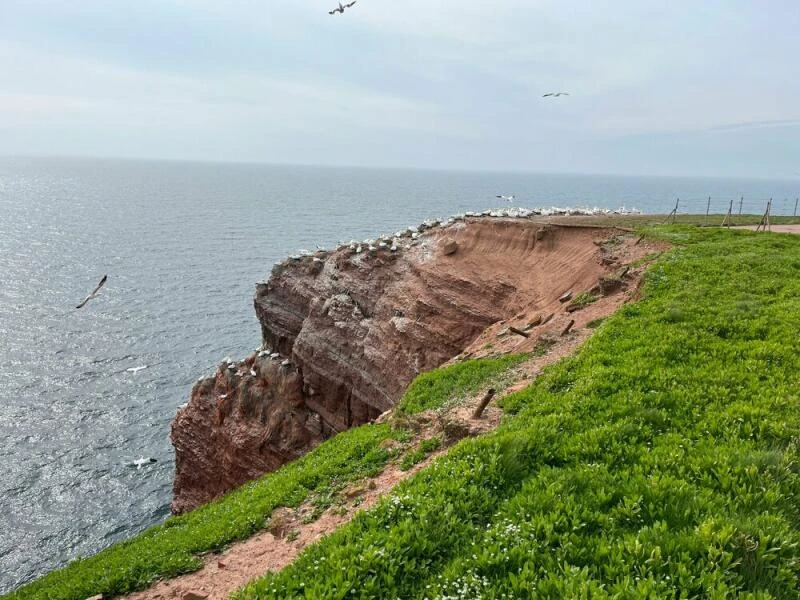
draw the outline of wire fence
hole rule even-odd
[[[719,217],[730,215],[732,218],[745,215],[749,216],[766,214],[768,207],[770,216],[784,216],[797,217],[800,209],[800,198],[747,198],[743,196],[736,198],[716,198],[709,196],[702,198],[693,197],[687,198],[676,198],[673,206],[666,210],[664,214],[707,216],[710,223]]]

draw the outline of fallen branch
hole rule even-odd
[[[526,338],[529,338],[529,334],[515,327],[511,326],[508,327],[509,332],[519,335]]]
[[[493,397],[495,393],[495,388],[489,388],[481,401],[473,413],[471,418],[476,419],[480,418],[485,409]]]
[[[562,337],[566,335],[571,329],[575,322],[574,320],[570,320],[566,327],[565,327],[561,333]]]

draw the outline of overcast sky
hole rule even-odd
[[[70,0],[0,0],[0,155],[70,155],[347,165],[648,174],[743,175],[800,178],[800,4],[799,0],[588,1],[361,0],[343,15],[329,16],[330,0]],[[569,97],[541,98],[548,91],[569,91]]]

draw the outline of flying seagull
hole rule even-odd
[[[568,97],[569,93],[567,92],[550,92],[545,94],[541,97],[558,97],[563,95]]]
[[[107,279],[107,275],[104,275],[96,287],[81,303],[76,306],[76,310],[82,308],[89,300],[94,299],[98,297],[100,288],[105,284]]]
[[[356,0],[343,5],[340,1],[338,7],[332,10],[327,14],[331,15],[338,13],[343,14],[345,9],[352,7],[356,2]]]
[[[502,195],[496,195],[496,198],[501,199],[503,199],[509,202],[513,201],[515,198],[515,196],[513,195],[508,196]]]

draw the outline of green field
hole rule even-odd
[[[495,433],[459,444],[437,462],[398,487],[385,501],[302,554],[290,567],[248,585],[237,598],[800,598],[800,237],[673,227],[648,232],[678,245],[649,268],[644,299],[606,320],[579,354],[552,367],[530,387],[505,399],[504,406],[512,414]]]
[[[433,464],[399,486],[388,498],[306,551],[288,568],[255,581],[238,594],[242,598],[799,598],[800,589],[800,237],[673,226],[646,230],[676,245],[648,269],[643,299],[600,323],[594,336],[578,354],[546,370],[532,386],[502,400],[508,415],[497,432],[458,444]],[[383,443],[387,438],[408,439],[408,432],[382,425],[361,427],[337,436],[301,459],[197,511],[171,519],[136,538],[57,571],[3,598],[82,599],[97,593],[119,593],[144,587],[153,580],[199,568],[198,552],[219,549],[262,528],[276,506],[296,506],[310,497],[379,471],[392,456]],[[446,404],[500,376],[520,358],[465,362],[419,377],[399,405],[405,414]],[[435,446],[431,444],[406,460],[411,464]]]

